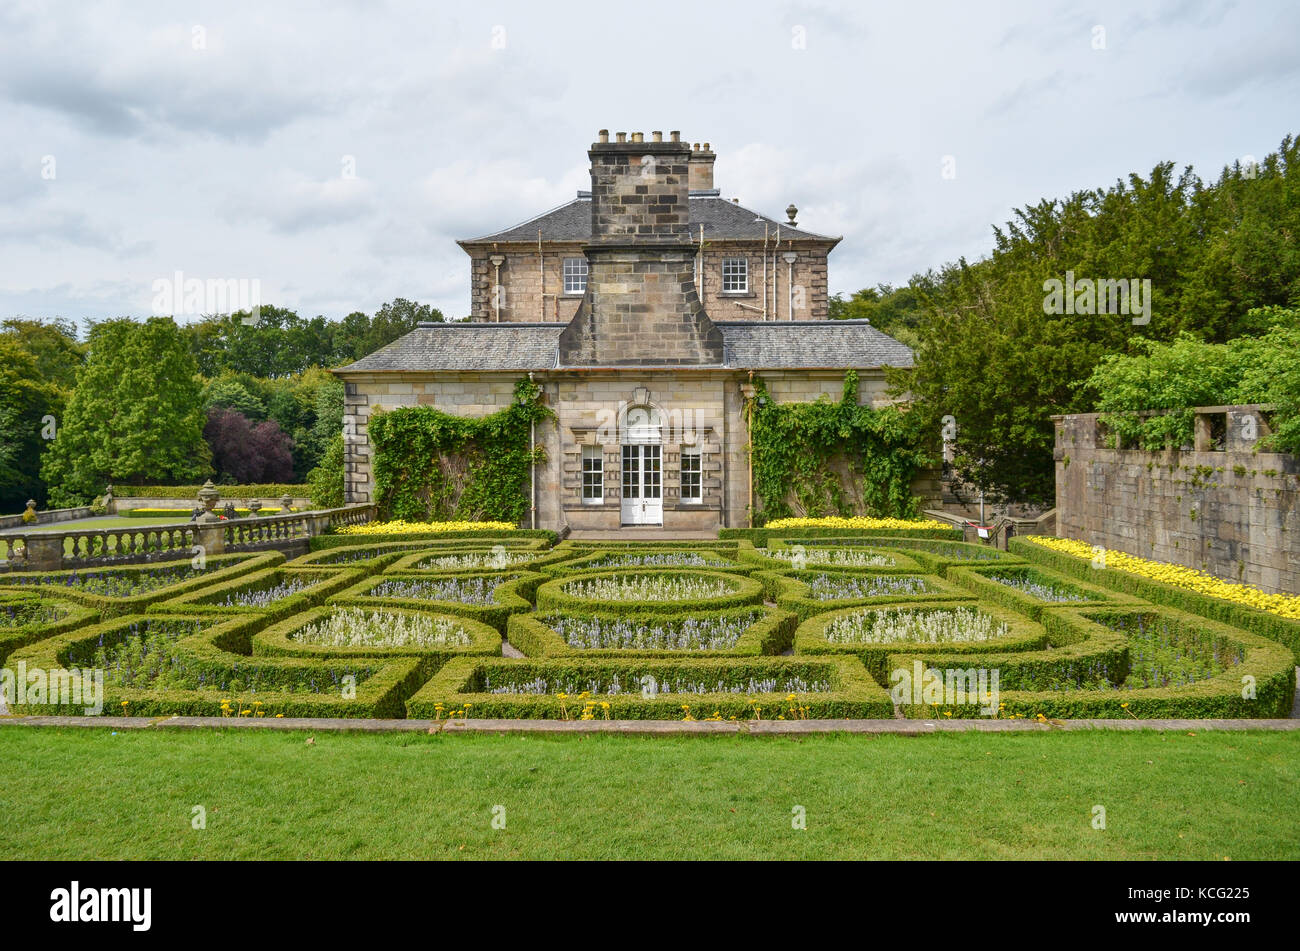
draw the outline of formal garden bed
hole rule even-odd
[[[1292,647],[1300,643],[1287,600],[1240,594],[1135,562],[1100,571],[1074,549],[1013,538],[1010,553],[961,541],[930,527],[923,535],[864,533],[829,525],[823,534],[773,528],[771,537],[685,542],[555,542],[544,533],[456,527],[437,537],[403,526],[313,540],[314,551],[287,562],[279,552],[0,576],[0,660],[51,674],[85,668],[104,672],[103,713],[259,718],[284,716],[749,719],[824,717],[1267,717],[1288,715],[1295,693]],[[955,678],[997,677],[995,705],[947,689]],[[85,713],[84,709],[52,694],[28,698],[10,713]],[[939,691],[898,692],[909,677]],[[503,657],[506,643],[523,656]]]

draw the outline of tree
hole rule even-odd
[[[341,507],[344,503],[344,467],[345,445],[341,431],[331,439],[319,465],[310,472],[307,477],[312,505],[317,508],[330,508]]]
[[[49,436],[57,434],[58,421],[62,414],[65,398],[61,389],[41,379],[38,361],[8,334],[0,334],[0,513],[21,511],[29,497],[41,502],[45,499],[45,485],[40,476],[40,460]]]
[[[268,409],[261,398],[253,393],[235,377],[224,376],[208,382],[202,392],[202,405],[205,412],[215,407],[225,407],[236,411],[251,419],[258,420],[265,418]]]
[[[155,317],[141,323],[123,319],[94,324],[88,339],[88,359],[77,374],[77,384],[56,437],[42,462],[41,476],[50,487],[51,500],[61,505],[86,504],[108,481],[139,485],[151,483],[183,483],[207,476],[211,456],[202,438],[203,420],[197,366],[182,332],[170,318]]]
[[[293,475],[292,442],[275,421],[252,422],[238,411],[222,407],[209,409],[203,435],[211,450],[220,481],[230,484],[267,483],[287,482]]]
[[[3,338],[11,340],[35,359],[37,377],[69,393],[75,385],[76,372],[84,360],[83,348],[78,344],[76,326],[71,321],[59,318],[49,321],[14,318],[3,321],[1,325]]]

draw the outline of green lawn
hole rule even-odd
[[[0,727],[0,859],[455,858],[891,858],[1300,859],[1300,733],[1165,733],[940,734],[922,737],[826,735],[801,738],[318,734],[310,746],[300,733],[55,730]],[[190,828],[195,805],[206,808],[207,829]],[[1105,806],[1107,829],[1092,829],[1093,806]],[[506,828],[492,829],[493,806],[505,806]],[[807,829],[792,829],[794,806],[805,807]]]
[[[176,525],[188,522],[188,516],[160,516],[135,518],[117,517],[101,517],[41,525],[29,530],[35,532],[47,532],[70,531],[85,529],[103,530],[128,528],[141,529],[156,525]],[[0,557],[8,557],[8,543],[4,535],[0,533]],[[72,543],[70,539],[65,544],[65,553],[71,554]],[[23,530],[10,528],[9,532],[17,532]]]

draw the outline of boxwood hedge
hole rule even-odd
[[[936,575],[892,573],[867,573],[852,571],[813,570],[789,571],[758,571],[752,576],[763,584],[766,599],[795,614],[801,622],[815,615],[844,608],[891,604],[902,602],[972,602],[977,599],[972,593],[942,580]],[[839,579],[869,583],[877,578],[886,584],[890,580],[914,578],[922,582],[928,590],[919,593],[897,594],[883,594],[865,597],[830,599],[819,599],[813,596],[811,584],[818,578]]]
[[[579,718],[586,698],[595,702],[593,716],[614,719],[683,719],[688,713],[697,720],[718,714],[722,719],[794,718],[792,708],[805,707],[809,718],[876,718],[893,716],[893,705],[888,695],[853,658],[766,657],[762,658],[618,659],[452,659],[406,703],[411,718],[444,718],[453,710],[464,709],[466,717],[511,719],[526,718]],[[775,680],[779,686],[795,680],[826,685],[826,690],[797,692],[794,702],[787,700],[790,691],[781,689],[754,693],[734,692]],[[689,681],[713,689],[706,693],[658,691],[660,684],[674,686]],[[583,690],[610,685],[617,676],[620,689],[616,692],[591,691],[590,698],[579,697]],[[539,693],[508,692],[509,684],[530,683]]]
[[[757,546],[763,547],[769,543],[769,539],[797,535],[801,538],[886,538],[903,537],[921,539],[949,539],[961,541],[965,533],[959,528],[924,528],[876,529],[864,531],[856,531],[835,527],[808,527],[790,528],[721,528],[718,536],[722,539],[747,539]]]
[[[687,549],[665,548],[635,548],[629,547],[591,551],[569,551],[570,558],[547,564],[539,569],[552,576],[610,571],[627,571],[662,568],[748,573],[757,567],[754,563],[743,563],[718,550],[703,548]],[[671,564],[663,559],[679,559],[681,563]],[[638,564],[637,561],[649,561],[649,564]],[[555,553],[560,553],[563,549],[557,548]],[[687,563],[698,560],[698,564]]]
[[[438,532],[431,531],[397,532],[378,534],[344,534],[328,533],[311,538],[312,551],[339,546],[353,546],[366,542],[439,541],[464,541],[469,540],[490,546],[495,544],[510,545],[517,542],[539,541],[546,547],[554,546],[558,539],[557,533],[551,530],[533,529],[518,529],[503,533],[496,529],[488,531],[477,531],[469,530]]]
[[[194,630],[176,637],[171,647],[172,675],[195,686],[125,686],[115,681],[112,669],[105,681],[105,713],[147,716],[180,715],[223,716],[223,700],[236,704],[233,716],[246,709],[253,715],[296,717],[402,717],[405,700],[430,675],[430,664],[422,658],[410,656],[350,663],[343,659],[326,661],[291,658],[256,658],[245,653],[253,633],[266,619],[251,614],[230,618],[154,614],[126,616],[46,640],[16,652],[12,659],[49,671],[91,665],[99,646],[115,646],[150,629],[171,626]],[[82,714],[83,708],[47,703],[26,707],[25,714]],[[245,690],[235,686],[253,677],[263,684],[263,690]],[[348,676],[355,677],[355,694],[348,689]]]
[[[1241,660],[1214,676],[1189,684],[1164,687],[1062,689],[1054,674],[1070,672],[1061,658],[1048,657],[1053,651],[1036,652],[1010,657],[930,656],[924,659],[932,668],[950,665],[1000,667],[1000,716],[1095,719],[1204,718],[1280,718],[1289,716],[1295,697],[1295,667],[1290,650],[1262,636],[1176,609],[1162,608],[1150,612],[1149,617],[1162,619],[1187,636],[1211,639],[1217,646],[1230,645],[1243,652]],[[1111,608],[1093,611],[1069,611],[1045,617],[1047,625],[1081,625],[1088,635],[1076,647],[1109,645],[1112,653],[1117,639],[1123,646],[1125,676],[1130,672],[1129,639],[1097,622],[1130,613],[1135,609]],[[946,707],[953,716],[978,716],[977,704]],[[902,709],[908,717],[926,717],[935,713],[924,705],[908,705]],[[912,658],[896,654],[893,661],[904,667]],[[1039,689],[1042,683],[1050,684],[1052,689]]]
[[[791,612],[760,606],[748,606],[708,612],[687,612],[677,615],[660,614],[643,620],[647,623],[680,621],[685,618],[735,618],[755,614],[760,616],[745,629],[731,650],[697,650],[582,648],[573,646],[547,622],[552,618],[546,614],[519,614],[510,618],[506,636],[510,644],[529,657],[714,657],[776,655],[791,649],[796,620]],[[583,612],[581,618],[613,621],[628,620],[626,614],[605,612]]]
[[[233,615],[253,613],[262,615],[269,620],[277,620],[318,605],[331,595],[356,583],[366,573],[361,569],[318,569],[279,567],[223,581],[149,606],[148,613]],[[250,593],[266,591],[296,580],[304,585],[302,589],[260,607],[244,603],[227,604],[222,603]]]
[[[736,559],[766,570],[785,570],[793,567],[792,559],[776,557],[775,552],[789,550],[797,545],[805,549],[805,566],[809,568],[826,568],[861,572],[892,573],[915,573],[927,570],[914,558],[896,549],[888,549],[865,544],[860,540],[829,539],[822,541],[788,543],[783,539],[773,539],[767,548],[757,549],[751,543],[742,541],[737,549]],[[877,567],[868,566],[850,567],[815,558],[816,553],[829,549],[843,549],[888,558],[893,563]],[[807,552],[812,552],[814,557],[808,557]]]
[[[573,613],[586,613],[617,610],[620,615],[628,618],[660,614],[715,610],[730,607],[758,604],[763,601],[763,590],[760,582],[742,575],[711,571],[691,571],[668,569],[639,570],[631,569],[627,571],[599,572],[547,581],[536,590],[536,602],[539,611],[555,610]],[[629,577],[689,578],[723,583],[728,590],[726,594],[690,599],[634,603],[580,597],[566,591],[564,587],[577,581],[586,583]]]
[[[1048,642],[1047,633],[1042,625],[1003,609],[979,604],[931,602],[908,602],[908,603],[852,608],[818,614],[802,622],[795,632],[795,654],[846,654],[858,657],[879,683],[886,684],[891,654],[925,655],[937,654],[969,656],[994,652],[1014,652],[1044,649]],[[863,613],[878,614],[909,611],[924,612],[954,610],[962,607],[975,609],[1007,625],[1008,631],[1006,635],[981,641],[950,643],[893,642],[889,643],[833,643],[826,637],[826,628],[842,618]]]
[[[495,571],[449,574],[388,574],[366,578],[329,598],[329,603],[367,607],[394,607],[437,612],[472,619],[486,624],[504,634],[508,619],[513,615],[531,610],[536,588],[549,577],[537,572],[506,570],[502,572]],[[488,604],[474,604],[456,601],[412,598],[372,594],[374,587],[393,581],[434,582],[446,580],[467,581],[479,578],[500,579],[492,590],[492,602]]]
[[[56,571],[11,573],[3,576],[0,587],[34,591],[43,596],[66,598],[93,608],[105,619],[144,611],[152,604],[217,583],[282,564],[286,558],[282,553],[273,551],[256,555],[227,555],[206,557],[203,569],[194,569],[190,559],[142,564]],[[76,586],[77,579],[101,577],[121,577],[129,579],[162,571],[178,572],[179,581],[134,595],[117,597],[84,591]]]
[[[1149,604],[1125,594],[1086,583],[1046,569],[1029,565],[997,566],[963,566],[948,568],[947,580],[971,591],[982,600],[1002,605],[1036,620],[1040,619],[1043,613],[1100,604]],[[1069,593],[1078,599],[1071,601],[1051,601],[1045,600],[1017,587],[993,580],[998,577],[1022,579]]]
[[[1009,548],[1017,556],[1098,585],[1158,604],[1185,611],[1247,630],[1279,642],[1291,649],[1300,664],[1300,622],[1263,611],[1111,568],[1094,569],[1090,560],[1049,549],[1022,536],[1009,539]]]
[[[337,611],[351,606],[329,605],[308,611],[264,628],[251,638],[251,651],[254,655],[305,658],[333,662],[348,659],[418,657],[426,676],[452,657],[468,655],[479,656],[500,656],[502,641],[501,633],[485,623],[461,616],[425,611],[414,612],[408,609],[376,606],[374,610],[389,614],[422,614],[453,621],[470,637],[471,644],[461,647],[341,647],[303,643],[295,639],[297,632]]]
[[[43,639],[99,621],[99,613],[91,606],[59,598],[39,597],[34,593],[0,593],[0,664],[4,663],[11,652]]]

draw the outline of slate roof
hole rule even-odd
[[[704,226],[704,240],[763,240],[765,224],[770,236],[779,228],[782,238],[838,242],[841,238],[822,235],[795,228],[720,197],[696,194],[689,197],[689,206],[692,238],[698,241],[700,225]],[[587,242],[591,240],[591,201],[589,197],[580,197],[508,229],[481,237],[459,240],[460,245],[500,242],[537,242],[539,227],[544,241],[568,241]]]
[[[484,370],[519,371],[556,369],[558,365],[558,339],[565,323],[476,323],[425,324],[383,348],[339,370],[346,373],[376,372]],[[819,321],[783,322],[717,322],[724,336],[724,367],[738,369],[830,369],[913,366],[913,352],[909,347],[871,326],[868,321]]]

